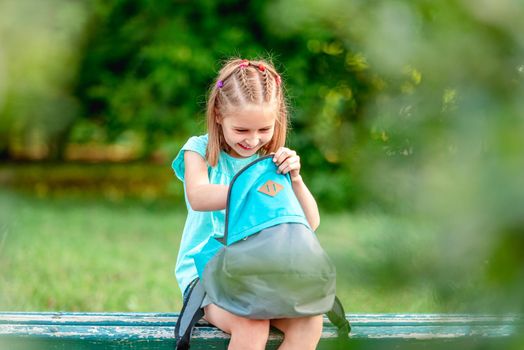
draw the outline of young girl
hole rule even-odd
[[[211,235],[217,237],[223,236],[228,185],[238,171],[261,155],[274,154],[273,160],[278,167],[277,173],[290,174],[294,191],[313,230],[317,228],[320,220],[317,205],[300,174],[300,158],[294,151],[284,147],[287,129],[287,110],[280,76],[270,64],[264,61],[253,61],[234,59],[226,63],[220,71],[209,97],[207,107],[207,120],[208,134],[189,139],[173,162],[173,168],[177,176],[184,182],[186,202],[188,213],[176,265],[176,276],[182,291],[186,291],[191,282],[197,278],[197,272],[192,256],[201,249]],[[284,332],[284,339],[279,349],[315,349],[322,332],[322,315],[310,317],[266,320],[253,320],[237,316],[213,304],[204,302],[205,320],[231,335],[229,349],[264,349],[268,338],[270,324]]]

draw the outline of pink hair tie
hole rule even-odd
[[[264,72],[266,68],[265,67],[263,64],[259,64],[258,66],[259,70],[263,72],[263,70]]]
[[[216,85],[218,88],[222,88],[224,84],[222,80],[219,80]]]
[[[249,66],[249,62],[248,60],[244,60],[240,63],[239,67],[242,68],[244,68]]]

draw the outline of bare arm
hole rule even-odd
[[[192,209],[196,211],[212,211],[225,209],[227,200],[228,186],[224,185],[210,184],[209,181],[207,166],[202,156],[195,152],[191,151],[186,151],[184,154],[185,172],[185,187],[188,200]]]
[[[307,219],[314,232],[317,229],[320,223],[320,217],[318,207],[316,201],[299,174],[298,176],[292,177],[292,185],[294,192],[298,199],[301,205]]]

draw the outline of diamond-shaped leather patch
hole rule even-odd
[[[275,196],[284,188],[283,186],[271,180],[268,180],[267,182],[258,189],[258,191],[270,196],[274,197]]]

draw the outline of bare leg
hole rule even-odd
[[[280,330],[284,333],[284,340],[278,350],[315,350],[321,336],[323,324],[323,318],[321,314],[317,316],[296,318],[278,319],[271,320],[271,324]]]
[[[265,349],[269,334],[269,320],[253,320],[235,315],[213,304],[210,304],[204,308],[205,314],[205,319],[210,323],[227,333],[231,334],[231,338],[228,349],[231,350],[261,350]]]

